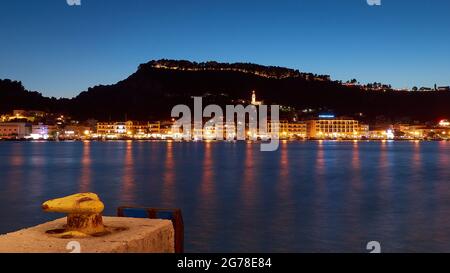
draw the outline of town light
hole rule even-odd
[[[331,119],[335,118],[335,115],[319,115],[319,118],[327,119]]]
[[[394,135],[393,131],[390,129],[389,128],[386,132],[386,135],[388,139],[394,139],[395,136]]]
[[[446,119],[443,120],[442,119],[439,123],[439,126],[446,127],[450,127],[450,121]]]

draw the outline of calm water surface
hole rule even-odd
[[[0,234],[61,217],[57,214],[44,214],[39,206],[45,200],[78,192],[94,191],[100,195],[106,206],[105,215],[114,215],[117,206],[126,205],[182,208],[185,220],[186,252],[366,252],[365,247],[368,241],[380,241],[384,252],[408,251],[450,252],[450,142],[417,143],[413,142],[301,142],[283,143],[277,152],[259,152],[259,145],[243,143],[101,142],[41,142],[0,142]]]

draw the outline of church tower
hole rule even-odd
[[[255,105],[256,105],[257,101],[256,100],[256,95],[255,91],[252,91],[252,104]]]
[[[257,101],[256,98],[256,92],[254,91],[252,91],[252,97],[251,104],[257,106],[262,105],[263,102],[261,101]]]

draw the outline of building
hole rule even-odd
[[[149,132],[149,126],[147,122],[138,122],[128,121],[127,123],[126,121],[126,126],[127,134],[130,135],[130,134],[134,136],[143,136],[148,134]]]
[[[376,129],[374,130],[370,130],[368,133],[368,139],[373,140],[384,140],[388,139],[387,132],[387,130],[380,129]]]
[[[205,125],[202,132],[203,136],[203,139],[208,140],[222,140],[224,136],[224,129],[222,128],[210,125]]]
[[[400,124],[396,124],[392,126],[393,130],[394,134],[395,132],[395,138],[398,139],[404,139],[408,140],[419,139],[423,139],[425,136],[425,129],[428,128],[424,125],[420,125]]]
[[[100,122],[98,123],[97,124],[97,133],[99,136],[108,137],[112,138],[125,137],[128,135],[132,135],[131,131],[130,130],[133,123],[131,122]]]
[[[144,122],[128,121],[126,122],[101,122],[97,123],[97,135],[105,137],[117,138],[118,137],[147,137],[150,135],[155,135],[160,134],[161,130],[161,122]]]
[[[27,123],[0,123],[0,138],[3,139],[22,139],[29,136],[31,133],[31,125]]]
[[[8,114],[2,115],[0,118],[1,122],[27,122],[32,123],[37,122],[48,116],[47,112],[32,110],[13,110],[13,112]]]
[[[39,124],[31,126],[31,135],[30,133],[31,138],[36,140],[41,139],[48,139],[49,137],[49,126],[41,123],[39,123]]]
[[[318,117],[320,118],[308,120],[306,123],[307,127],[307,137],[311,139],[350,139],[361,138],[361,129],[359,121],[349,118],[337,118],[332,115],[322,115]],[[365,126],[363,130],[366,130]]]
[[[370,128],[368,124],[359,123],[359,129],[358,134],[359,132],[359,137],[367,139],[367,137],[368,139],[370,135],[369,131],[370,133]]]
[[[42,111],[30,110],[13,110],[13,116],[36,117],[45,117],[46,113]]]
[[[278,129],[279,131],[277,136],[273,136],[282,139],[306,138],[307,134],[307,127],[305,122],[294,122],[285,120],[281,120],[278,124]],[[273,126],[276,125],[272,122],[271,121],[268,125],[268,131],[273,134]]]
[[[404,124],[400,124],[394,125],[394,130],[396,135],[395,138],[398,139],[414,140],[431,139],[449,139],[450,135],[450,123],[446,120],[442,120],[435,126],[431,126],[423,124],[416,124],[412,125]]]
[[[146,125],[148,125],[148,133],[153,135],[157,135],[161,133],[161,122],[157,121],[158,122],[150,122]]]
[[[171,135],[173,133],[172,130],[172,129],[175,119],[170,120],[172,121],[164,121],[160,123],[159,122],[160,130],[160,134],[163,135]]]
[[[307,124],[304,122],[288,122],[286,131],[289,138],[306,138],[307,134]]]
[[[256,92],[254,91],[252,91],[252,97],[251,104],[257,106],[262,105],[263,102],[261,101],[257,101],[256,96]]]
[[[69,140],[81,139],[85,139],[90,137],[92,133],[91,127],[87,126],[79,125],[67,125],[60,132],[59,138]]]
[[[440,121],[438,125],[441,127],[450,127],[450,121],[446,119],[444,119]]]
[[[101,136],[111,136],[120,134],[125,133],[125,123],[117,122],[98,122],[97,125],[97,134]]]

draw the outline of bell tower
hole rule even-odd
[[[252,104],[255,105],[256,105],[257,101],[256,100],[256,95],[255,91],[252,91]]]

